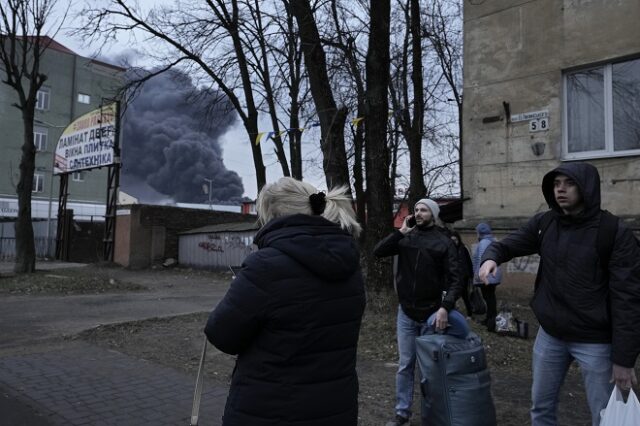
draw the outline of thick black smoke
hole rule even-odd
[[[228,102],[212,91],[196,89],[189,77],[175,70],[153,77],[144,84],[134,101],[128,105],[124,119],[122,143],[122,189],[142,202],[159,202],[169,198],[179,202],[190,203],[207,202],[210,197],[203,192],[204,179],[213,179],[211,198],[214,202],[238,201],[244,192],[241,179],[236,172],[227,170],[222,159],[222,151],[218,139],[233,123],[234,117],[228,106]],[[212,105],[215,111],[211,114]]]

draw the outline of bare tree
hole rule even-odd
[[[408,0],[400,4],[408,29],[405,33],[402,45],[400,67],[396,83],[399,88],[390,85],[392,101],[399,125],[408,147],[409,153],[409,172],[410,176],[408,201],[410,206],[426,195],[426,187],[424,181],[422,150],[425,105],[424,92],[423,59],[422,33],[420,22],[421,14],[419,0]],[[408,85],[409,73],[412,85]]]
[[[38,98],[38,92],[48,77],[41,72],[41,60],[52,39],[46,36],[48,21],[57,0],[0,0],[0,64],[2,68],[2,82],[12,88],[18,99],[13,105],[20,110],[24,129],[24,135],[21,158],[19,163],[20,175],[16,190],[18,197],[18,215],[16,223],[16,260],[14,271],[20,273],[30,273],[35,271],[35,262],[36,258],[31,209],[32,190],[35,166],[34,126],[35,110]]]
[[[330,0],[327,13],[331,23],[327,30],[328,34],[323,41],[325,45],[335,49],[335,53],[330,68],[331,77],[335,87],[341,88],[345,101],[350,103],[351,110],[355,111],[356,121],[351,126],[351,132],[347,135],[346,142],[353,141],[348,151],[351,166],[357,216],[366,231],[366,201],[364,155],[364,127],[359,119],[366,115],[366,91],[364,74],[365,56],[361,54],[357,39],[362,35],[368,36],[368,23],[362,20],[361,16],[367,16],[369,12],[355,2],[351,1],[345,3],[338,0]]]
[[[433,0],[429,13],[425,12],[426,18],[422,28],[423,35],[432,45],[436,58],[436,62],[440,69],[442,78],[447,82],[447,96],[440,101],[455,103],[458,136],[457,141],[458,175],[460,193],[463,197],[463,158],[462,154],[463,144],[463,118],[462,114],[463,108],[462,83],[462,6],[460,0]]]
[[[337,107],[327,69],[326,57],[312,8],[308,0],[290,0],[291,10],[297,21],[310,88],[320,122],[321,132],[321,147],[323,155],[323,166],[328,188],[345,185],[351,188],[345,147],[344,128],[348,112],[345,106]]]
[[[382,239],[391,230],[392,210],[392,193],[390,185],[389,170],[390,159],[387,143],[387,130],[389,105],[388,96],[390,61],[390,21],[391,11],[390,0],[376,0],[371,2],[370,15],[370,32],[366,63],[366,92],[367,110],[365,126],[366,155],[365,153],[367,193],[368,191],[367,206],[366,252],[371,253],[374,244]],[[367,260],[367,273],[368,283],[374,291],[390,286],[391,281],[391,266],[386,262],[378,262],[370,256]]]
[[[252,72],[246,51],[251,42],[242,37],[247,35],[241,32],[244,14],[240,7],[242,3],[237,0],[226,1],[216,0],[194,1],[188,4],[176,4],[175,8],[165,7],[156,7],[146,14],[139,8],[124,0],[111,0],[99,8],[86,8],[80,13],[86,18],[86,25],[76,31],[78,35],[96,41],[106,41],[125,33],[141,32],[150,39],[169,49],[164,58],[158,58],[162,65],[153,73],[145,75],[147,79],[178,65],[187,63],[208,77],[215,87],[225,94],[238,114],[246,130],[252,153],[258,190],[266,184],[266,173],[262,155],[261,145],[255,142],[259,132],[258,119],[258,108],[254,96]]]

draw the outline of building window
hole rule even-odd
[[[44,182],[44,175],[35,173],[37,174],[34,174],[33,181],[32,192],[36,193],[40,193],[43,192]]]
[[[36,109],[41,110],[48,110],[49,108],[50,94],[50,89],[46,87],[42,87],[38,90],[36,100]]]
[[[34,144],[36,151],[40,152],[41,151],[46,151],[47,148],[48,130],[47,128],[39,127],[34,127]]]
[[[91,99],[90,95],[81,93],[78,93],[78,97],[77,99],[79,103],[86,104],[90,104],[91,100]]]
[[[564,158],[571,159],[631,155],[640,155],[640,80],[640,58],[627,61],[612,63],[597,67],[566,73],[564,77],[565,104],[564,109]]]
[[[85,180],[84,177],[84,172],[80,171],[81,172],[73,172],[72,176],[72,180],[76,182],[82,182]]]

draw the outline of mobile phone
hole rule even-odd
[[[412,214],[407,221],[407,225],[410,227],[415,227],[416,225],[416,220],[414,216]]]

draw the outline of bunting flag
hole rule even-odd
[[[266,135],[266,140],[272,139],[275,137],[280,137],[286,133],[289,133],[295,131],[303,132],[309,129],[320,126],[320,121],[314,121],[305,127],[293,128],[286,129],[278,132],[272,131],[259,132],[256,137],[255,142],[255,146],[259,145],[265,135]],[[363,116],[361,117],[357,117],[349,121],[355,127],[357,127],[364,121],[365,117]],[[388,113],[388,117],[396,116],[402,112],[402,108],[395,110],[390,110]]]
[[[365,117],[364,116],[362,117],[358,117],[354,119],[351,120],[351,124],[355,127],[359,127],[357,126],[363,121]]]

